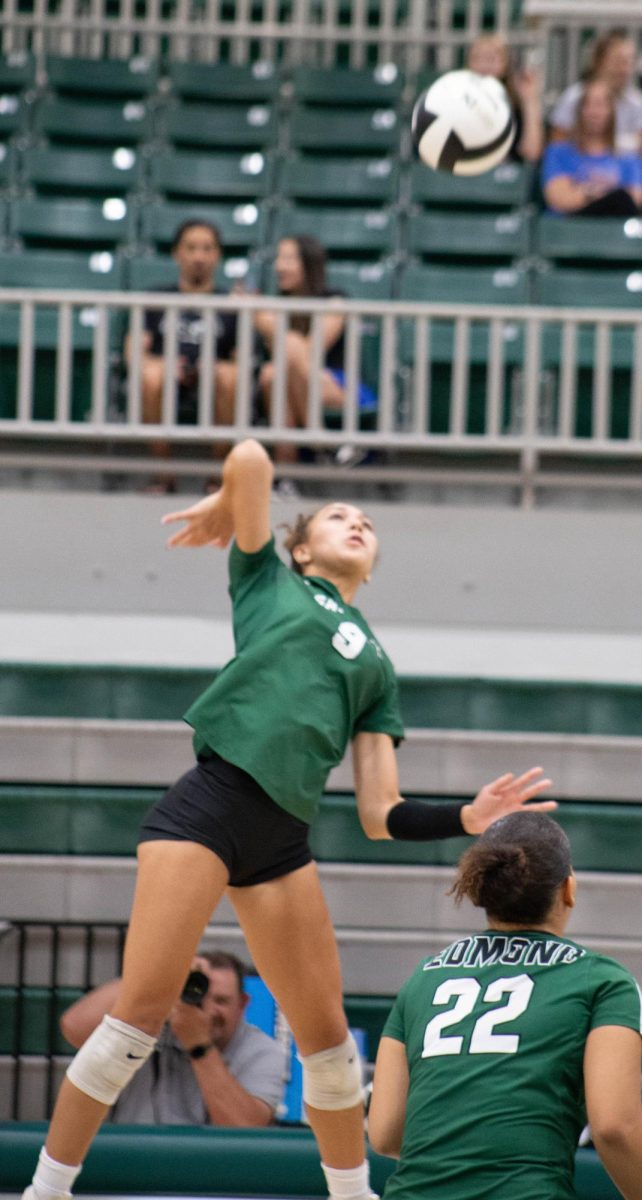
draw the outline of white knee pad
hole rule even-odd
[[[116,1100],[125,1086],[153,1051],[157,1039],[109,1015],[105,1015],[101,1023],[93,1032],[75,1056],[66,1073],[71,1082],[80,1090],[95,1100],[111,1106]]]
[[[318,1109],[332,1111],[350,1108],[358,1104],[362,1098],[362,1073],[359,1053],[354,1037],[350,1034],[341,1045],[314,1054],[301,1057],[303,1072],[303,1094],[306,1104]]]

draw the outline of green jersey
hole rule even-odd
[[[329,771],[342,760],[349,740],[361,731],[387,733],[396,739],[404,736],[393,667],[358,610],[345,603],[335,585],[321,578],[301,576],[288,569],[276,553],[273,538],[256,553],[246,554],[233,544],[229,564],[236,655],[184,716],[195,732],[194,747],[198,754],[208,747],[250,774],[279,805],[307,823],[314,818]]]
[[[505,933],[490,931],[461,939],[419,966],[400,991],[383,1033],[405,1044],[409,1071],[409,1090],[400,1162],[385,1191],[385,1200],[560,1200],[576,1198],[573,1182],[575,1149],[586,1118],[583,1085],[583,1059],[586,1039],[592,1028],[616,1024],[641,1032],[641,993],[634,979],[621,964],[547,932]]]

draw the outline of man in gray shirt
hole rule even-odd
[[[266,1126],[273,1120],[283,1096],[286,1073],[286,1053],[280,1044],[244,1019],[244,1011],[249,1000],[243,989],[243,966],[234,955],[218,952],[197,955],[191,969],[203,972],[210,986],[199,1004],[178,1001],[162,1031],[153,1054],[124,1090],[112,1111],[111,1121],[122,1124],[179,1124],[248,1127]],[[121,980],[115,979],[86,994],[62,1014],[61,1027],[64,1037],[78,1049],[114,1004]]]

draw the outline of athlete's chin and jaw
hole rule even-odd
[[[378,550],[378,542],[371,519],[358,508],[345,504],[330,504],[320,509],[311,520],[308,527],[307,540],[297,548],[297,558],[306,574],[331,574],[347,575],[361,583],[368,579],[375,564]]]

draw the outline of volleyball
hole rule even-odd
[[[496,78],[461,69],[445,73],[421,94],[415,104],[412,117],[412,138],[420,158],[429,167],[463,176],[471,176],[481,174],[497,166],[509,151],[515,132],[514,117],[506,90]]]

